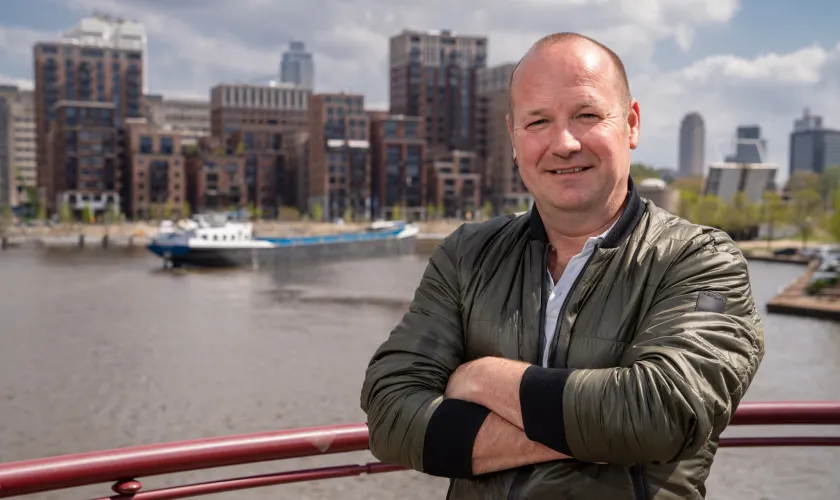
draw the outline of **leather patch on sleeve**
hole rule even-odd
[[[722,313],[724,312],[727,299],[720,294],[714,292],[704,291],[700,291],[696,303],[695,311],[700,311],[718,313]]]

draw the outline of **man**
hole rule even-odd
[[[452,479],[448,499],[702,499],[718,441],[755,374],[764,353],[763,328],[752,299],[747,266],[741,253],[724,232],[688,223],[640,198],[629,176],[630,152],[639,143],[640,104],[631,98],[623,65],[613,51],[582,35],[562,33],[541,39],[523,58],[511,77],[509,129],[520,174],[535,201],[530,213],[462,226],[435,249],[407,314],[371,359],[360,402],[368,416],[371,450],[381,460]]]

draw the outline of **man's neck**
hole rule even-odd
[[[561,263],[567,262],[573,256],[581,252],[589,238],[599,236],[609,229],[620,217],[625,207],[626,195],[616,203],[611,203],[598,212],[590,212],[585,215],[580,213],[571,214],[553,210],[543,210],[538,207],[543,224],[545,228],[548,241]]]

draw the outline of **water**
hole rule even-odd
[[[361,383],[368,359],[401,316],[422,273],[426,258],[422,256],[323,265],[270,272],[228,271],[175,273],[162,271],[158,261],[142,253],[57,252],[43,253],[15,251],[0,254],[0,462],[150,443],[365,420],[358,403]],[[840,399],[840,324],[765,314],[767,355],[748,396],[748,400]],[[834,475],[840,450],[809,449],[720,450],[708,483],[710,499],[773,498],[821,499],[834,497],[840,482]],[[264,488],[209,496],[216,499],[315,499],[444,498],[448,481],[400,471],[386,474]],[[277,462],[143,479],[146,488],[311,467],[372,461],[368,452]],[[756,298],[761,307],[777,290],[803,272],[801,267],[753,262],[750,267]],[[110,494],[107,485],[26,497],[35,499],[86,498]],[[750,431],[764,435],[787,430],[760,428]],[[837,429],[815,428],[798,432],[827,433]],[[743,434],[746,429],[731,429],[730,435]]]

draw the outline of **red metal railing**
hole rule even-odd
[[[0,464],[0,498],[109,482],[113,482],[112,490],[119,495],[100,499],[168,500],[270,485],[404,470],[403,467],[380,463],[331,467],[229,479],[141,492],[142,485],[136,478],[195,470],[276,460],[366,450],[368,446],[368,432],[365,424],[341,425],[253,434],[133,447]],[[840,402],[754,402],[741,404],[730,425],[840,425]],[[720,445],[725,447],[810,446],[840,446],[840,437],[804,437],[746,437],[722,439]]]

